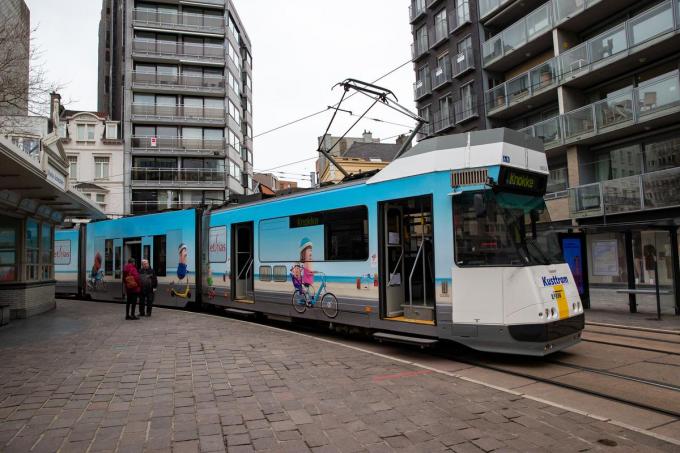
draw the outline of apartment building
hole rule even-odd
[[[549,193],[546,198],[553,221],[585,231],[588,277],[591,285],[634,285],[654,284],[654,255],[658,262],[659,283],[677,288],[673,295],[662,302],[680,313],[678,230],[680,223],[680,46],[680,0],[479,0],[480,24],[484,32],[481,54],[484,73],[486,113],[490,127],[507,126],[544,140],[550,170]]]
[[[483,79],[481,70],[480,45],[480,29],[478,25],[478,10],[476,0],[412,0],[409,9],[409,16],[413,34],[412,55],[416,76],[414,84],[414,95],[419,115],[430,122],[421,128],[419,138],[463,132],[483,128],[485,124],[483,102]]]
[[[100,28],[99,79],[99,108],[121,123],[125,162],[125,214],[135,214],[210,204],[221,204],[232,195],[252,194],[253,157],[252,136],[252,62],[250,41],[232,2],[228,0],[169,1],[103,0]]]

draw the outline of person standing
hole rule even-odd
[[[136,262],[134,258],[130,258],[123,271],[123,282],[127,298],[126,299],[126,320],[135,320],[140,319],[135,316],[136,307],[138,298],[141,292],[141,283],[140,276],[135,265]]]
[[[154,299],[154,294],[157,287],[157,278],[154,270],[150,266],[148,259],[143,259],[141,269],[139,273],[141,282],[141,292],[139,306],[140,316],[151,316],[151,312]]]

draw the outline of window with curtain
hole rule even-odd
[[[95,179],[109,179],[109,157],[95,157]]]

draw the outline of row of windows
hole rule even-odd
[[[95,179],[100,180],[107,180],[110,176],[109,170],[110,168],[110,159],[107,157],[94,157],[94,167]],[[71,156],[67,156],[69,164],[69,179],[76,180],[78,179],[78,156],[69,155]]]
[[[188,96],[162,95],[158,94],[134,93],[133,101],[135,104],[173,107],[177,105],[183,105],[186,107],[202,108],[224,110],[225,104],[223,98],[212,98]]]
[[[81,123],[76,125],[76,143],[87,144],[94,143],[97,141],[96,134],[96,130],[97,124],[91,123]],[[115,123],[107,123],[105,126],[105,131],[104,138],[108,140],[114,140],[118,139],[118,125]],[[65,138],[67,137],[67,131],[66,133],[67,123],[60,123],[58,132],[60,137]]]
[[[24,274],[22,280],[27,281],[47,281],[54,279],[53,258],[54,249],[53,226],[45,223],[41,223],[36,220],[29,218],[24,221],[13,217],[0,216],[0,282],[13,282],[19,279],[19,268],[23,264]],[[19,243],[23,228],[23,239],[25,251],[24,256],[20,257]]]
[[[171,138],[181,137],[187,139],[221,140],[224,139],[224,129],[220,128],[165,126],[141,125],[135,125],[133,129],[133,135],[137,137],[148,137]]]

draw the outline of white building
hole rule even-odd
[[[105,114],[97,112],[63,110],[61,114],[60,133],[69,164],[69,178],[72,186],[83,193],[87,197],[96,202],[105,214],[110,217],[118,217],[124,215],[124,151],[123,142],[119,137],[119,123],[108,119]]]

